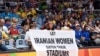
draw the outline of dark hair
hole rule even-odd
[[[30,14],[26,16],[28,17],[26,18],[31,17],[32,19],[33,15],[31,14]]]
[[[37,23],[35,21],[31,21],[30,26],[30,28],[34,27],[33,23]]]
[[[30,19],[24,19],[26,20],[22,21],[21,26],[23,26],[28,24],[27,21],[28,20],[31,22],[29,23],[30,25],[32,20]]]
[[[10,21],[10,19],[5,19],[5,23],[6,22]]]

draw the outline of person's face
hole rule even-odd
[[[12,19],[13,24],[14,23],[17,23],[19,21],[16,19]]]
[[[8,24],[9,24],[12,22],[10,21],[5,22]]]
[[[49,18],[49,16],[46,16],[46,20],[50,19]]]
[[[36,22],[33,22],[32,26],[33,24],[33,27],[36,27]]]
[[[0,26],[3,26],[5,22],[6,21],[2,20],[0,22]]]
[[[74,17],[75,15],[75,13],[74,13],[70,16]]]
[[[76,19],[75,24],[79,24],[79,20],[78,22]]]
[[[23,28],[24,30],[25,31],[26,31],[30,28],[26,25],[25,24]]]
[[[97,25],[98,23],[99,25],[100,21],[96,21]]]
[[[25,10],[25,12],[28,12],[29,11],[26,7]]]
[[[13,9],[13,12],[16,13],[17,11],[17,9]]]
[[[88,17],[86,17],[85,19],[86,23],[88,21]]]
[[[56,26],[58,27],[55,29],[60,30],[61,29],[60,26]]]
[[[31,20],[27,19],[27,23],[30,23],[30,21]]]
[[[78,30],[80,30],[80,25],[77,25],[76,28]]]
[[[53,22],[49,22],[49,27],[52,28],[53,26]]]
[[[12,27],[15,28],[16,28],[16,24],[13,24]]]
[[[87,25],[85,30],[90,30],[88,26]]]
[[[88,22],[88,25],[91,26],[92,26],[92,22]]]
[[[69,25],[68,24],[67,20],[65,23],[65,26]]]

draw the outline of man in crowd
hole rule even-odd
[[[7,51],[8,50],[5,45],[2,44],[3,41],[8,39],[8,38],[7,34],[3,31],[0,31],[0,50],[5,51]]]
[[[4,33],[8,33],[8,29],[5,25],[4,27],[5,21],[4,19],[0,19],[0,30],[6,32]]]

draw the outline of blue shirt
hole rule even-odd
[[[82,35],[82,31],[78,30],[75,30],[75,35],[76,39],[80,40]]]
[[[1,18],[6,18],[4,19],[9,18],[10,20],[10,17],[11,19],[13,14],[11,12],[5,13],[7,12],[3,12],[2,14],[1,12],[1,16],[0,14]]]
[[[39,28],[40,29],[43,24],[43,18],[41,18],[41,15],[38,15],[35,21],[36,21],[38,29]]]
[[[90,32],[86,30],[85,30],[83,31],[82,32],[82,36],[85,37],[86,40],[89,40],[90,38]]]
[[[4,24],[4,27],[5,25],[8,29],[11,25],[12,24]]]
[[[12,13],[12,18],[14,18],[19,19],[20,17],[18,14],[14,13]]]
[[[6,19],[7,19],[18,18],[16,19],[20,18],[18,14],[10,12],[6,12],[8,13],[4,12],[2,13],[1,13],[0,17]]]

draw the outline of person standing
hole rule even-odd
[[[33,49],[34,51],[34,48],[32,48],[32,44],[30,39],[30,35],[29,31],[27,31],[25,35],[25,39],[27,43],[28,41],[29,49]],[[38,30],[36,23],[37,22],[32,21],[30,25],[30,29],[29,30]]]

